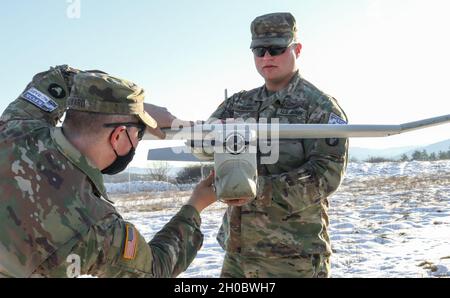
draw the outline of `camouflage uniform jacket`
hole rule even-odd
[[[55,122],[65,110],[65,98],[51,98],[59,107],[52,112],[45,112],[24,99],[23,93],[18,99],[9,105],[0,119],[0,222],[0,277],[70,277],[78,274],[86,274],[101,277],[173,277],[185,270],[194,258],[203,241],[203,236],[200,231],[200,216],[193,206],[184,206],[160,232],[148,244],[133,225],[124,220],[109,201],[103,182],[103,176],[64,136],[61,128],[55,128]],[[38,74],[27,88],[46,85],[46,81],[62,86],[65,94],[69,93],[67,89],[66,67],[57,67],[48,72]],[[39,91],[50,97],[49,92]]]
[[[228,252],[239,253],[246,256],[271,257],[289,257],[316,254],[331,255],[330,241],[327,230],[329,223],[327,211],[329,206],[328,198],[339,186],[343,178],[347,162],[348,139],[297,139],[295,140],[280,140],[279,159],[274,165],[259,165],[258,172],[264,182],[259,184],[258,197],[244,207],[229,207],[226,212],[217,238],[222,247]],[[303,78],[297,72],[286,88],[270,95],[264,87],[238,93],[224,101],[207,121],[211,122],[215,119],[239,118],[268,119],[278,118],[280,123],[346,123],[347,117],[335,99],[325,94]]]

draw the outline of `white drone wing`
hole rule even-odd
[[[211,160],[210,158],[203,160],[189,152],[185,152],[186,150],[190,151],[187,146],[182,146],[178,147],[170,147],[155,149],[150,149],[148,153],[147,159],[155,161],[173,161],[194,162],[199,162]]]
[[[163,129],[166,135],[166,140],[184,140],[192,142],[202,142],[205,140],[214,140],[218,133],[223,135],[223,132],[243,131],[248,130],[256,132],[258,137],[264,136],[268,138],[285,139],[347,138],[360,137],[385,137],[443,124],[450,123],[450,114],[443,116],[407,123],[396,125],[384,125],[350,124],[346,125],[336,124],[279,124],[255,123],[209,124],[197,125],[176,129]],[[185,150],[188,147],[178,147],[176,148],[166,148],[150,150],[148,156],[148,160],[187,161],[202,161]],[[148,140],[157,139],[154,135],[146,134],[143,138]],[[211,157],[205,157],[205,160],[211,160]]]
[[[162,129],[166,134],[166,140],[203,140],[209,138],[213,138],[210,134],[219,129],[223,129],[229,131],[249,128],[249,129],[258,131],[258,135],[262,133],[266,133],[270,134],[277,130],[280,139],[324,138],[339,138],[362,137],[384,137],[403,133],[443,124],[450,123],[450,114],[443,116],[407,123],[396,125],[384,125],[350,124],[346,125],[336,124],[279,124],[275,125],[265,124],[248,124],[244,123],[220,124],[209,124],[197,125],[176,129]],[[146,133],[143,139],[152,140],[157,140],[155,136]]]

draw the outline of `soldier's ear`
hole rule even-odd
[[[294,50],[295,50],[296,59],[297,58],[299,58],[302,48],[302,44],[301,43],[297,43],[295,46]]]
[[[115,128],[114,129],[110,135],[108,140],[113,148],[117,151],[119,149],[119,147],[122,140],[120,139],[124,137],[123,136],[122,132],[126,130],[126,126],[119,126]]]

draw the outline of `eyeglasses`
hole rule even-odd
[[[271,57],[272,56],[278,56],[284,53],[287,49],[287,47],[255,47],[257,48],[253,48],[252,51],[256,57],[264,57],[266,52],[268,51]]]
[[[141,141],[145,133],[146,127],[146,125],[142,123],[130,122],[125,122],[123,123],[107,123],[102,126],[107,127],[114,127],[123,126],[130,127],[134,127],[138,128],[138,140]]]

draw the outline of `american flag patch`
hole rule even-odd
[[[128,260],[132,260],[135,258],[137,247],[137,233],[136,229],[132,226],[128,224],[126,226],[126,237],[124,250],[123,257]]]

